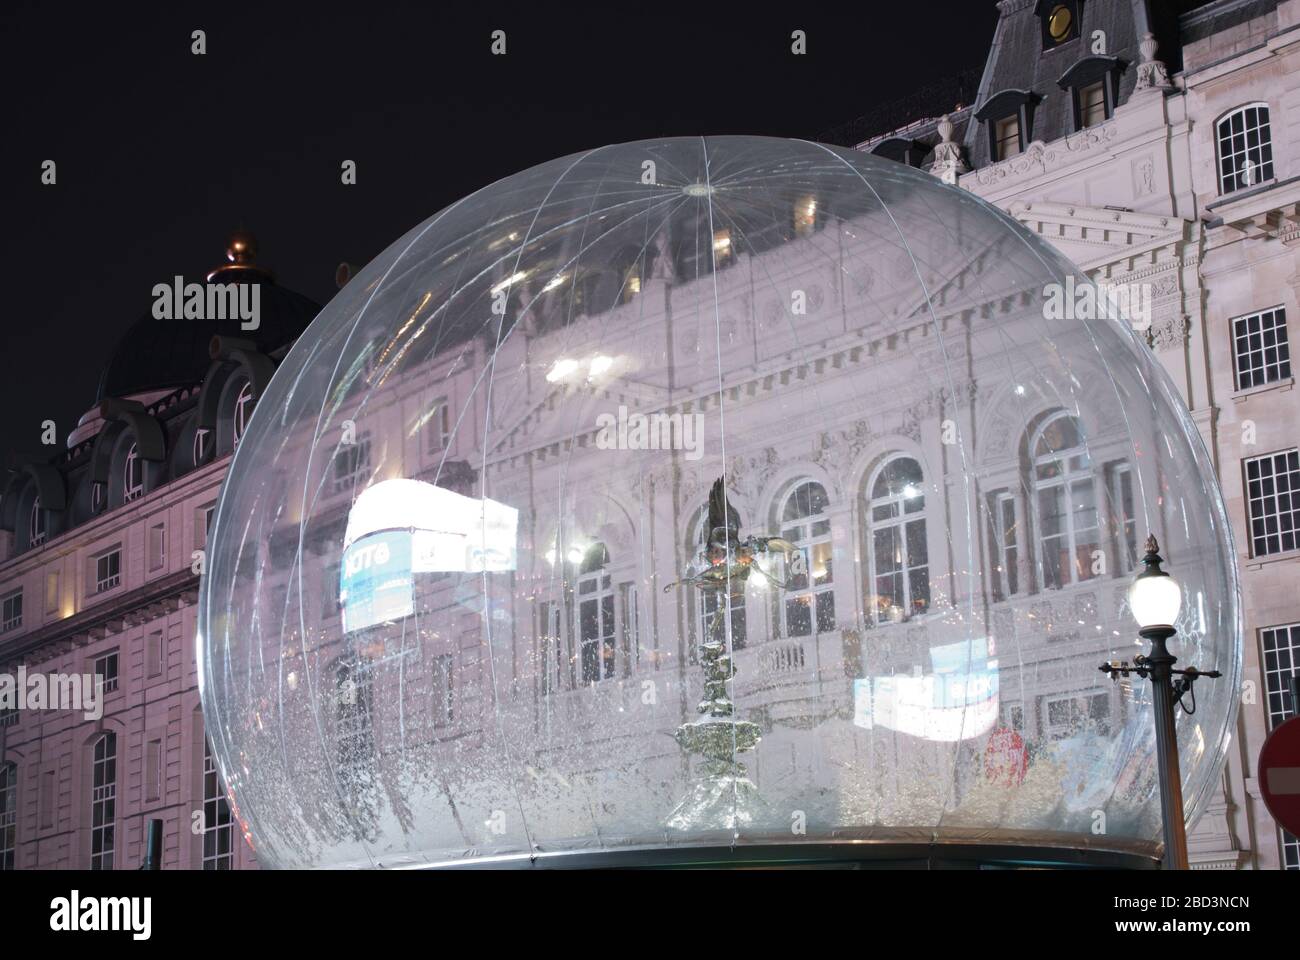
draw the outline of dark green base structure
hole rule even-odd
[[[854,870],[1003,870],[1038,869],[1091,870],[1159,870],[1159,853],[1104,849],[964,843],[848,842],[781,844],[744,844],[733,846],[672,846],[587,852],[575,851],[481,859],[459,863],[436,864],[437,868],[468,869],[827,869]]]

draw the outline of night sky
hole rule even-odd
[[[0,13],[0,70],[6,94],[1,164],[6,285],[0,347],[0,468],[18,455],[45,458],[39,443],[41,421],[56,420],[60,449],[77,419],[93,403],[101,370],[118,337],[152,305],[152,286],[179,274],[194,281],[222,261],[227,235],[242,224],[257,236],[262,263],[286,286],[326,304],[340,260],[361,267],[407,230],[465,194],[534,164],[602,144],[671,135],[746,133],[809,138],[965,67],[982,64],[998,16],[993,0],[784,6],[787,14],[755,13],[767,5],[617,2],[599,6],[471,4],[451,5],[313,4],[287,9],[255,4],[84,7],[8,0]],[[807,31],[808,54],[789,53],[793,29]],[[490,55],[490,34],[506,30],[507,55]],[[340,183],[342,161],[357,161],[357,185]],[[190,53],[194,29],[207,31],[207,55]],[[57,162],[57,185],[41,185],[41,163]]]

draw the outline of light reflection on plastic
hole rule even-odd
[[[998,661],[988,659],[988,644],[984,637],[969,640],[935,647],[930,650],[934,673],[918,676],[893,675],[861,678],[854,681],[854,724],[867,729],[881,727],[932,741],[953,742],[980,736],[993,727],[998,715]]]
[[[359,496],[349,513],[340,572],[340,599],[345,633],[411,615],[414,609],[414,574],[438,572],[496,572],[516,569],[518,510],[488,498],[473,498],[418,480],[392,479],[369,487]]]

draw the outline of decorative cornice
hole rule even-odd
[[[766,397],[788,385],[877,359],[883,354],[916,350],[919,344],[934,339],[936,320],[928,314],[918,315],[912,325],[886,332],[864,329],[824,345],[820,353],[796,359],[786,358],[782,363],[766,369],[735,371],[736,380],[721,388],[728,408]],[[542,461],[594,443],[599,430],[595,423],[583,430],[567,428],[563,437],[527,442],[527,428],[541,421],[539,416],[527,418],[516,426],[512,438],[521,441],[519,446],[507,447],[505,439],[491,453],[485,468],[487,474],[493,476],[512,470],[526,462]],[[636,407],[635,412],[646,415],[707,412],[719,406],[719,391],[715,388],[698,393],[684,393],[671,402],[650,403]],[[996,311],[1016,296],[1007,296],[992,302],[937,315],[940,336],[951,328],[968,324],[975,313]]]
[[[79,638],[84,643],[95,631],[116,632],[141,619],[140,614],[156,604],[164,604],[159,614],[178,608],[182,604],[169,605],[168,601],[190,602],[197,593],[200,578],[188,568],[149,582],[131,591],[95,602],[77,613],[0,643],[0,663],[13,663],[43,647],[54,644],[76,645]]]
[[[976,170],[976,181],[983,186],[990,186],[1030,173],[1036,167],[1036,175],[1045,173],[1054,168],[1066,157],[1090,151],[1093,147],[1105,145],[1116,137],[1116,128],[1113,120],[1084,130],[1048,144],[1042,141],[1033,141],[1022,153],[1003,161]]]

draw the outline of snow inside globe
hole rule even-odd
[[[1144,652],[1127,598],[1147,534],[1154,534],[1184,597],[1171,649],[1181,663],[1224,673],[1177,722],[1187,818],[1202,808],[1225,756],[1241,672],[1236,572],[1225,511],[1198,431],[1130,316],[1041,239],[972,194],[896,162],[807,142],[745,137],[662,139],[607,147],[549,162],[488,186],[421,223],[355,276],[295,344],[262,392],[219,499],[200,595],[200,692],[216,760],[260,863],[277,867],[683,862],[710,856],[799,859],[801,849],[884,861],[918,845],[1008,857],[1157,856],[1161,828],[1150,683],[1111,679],[1098,666]]]

